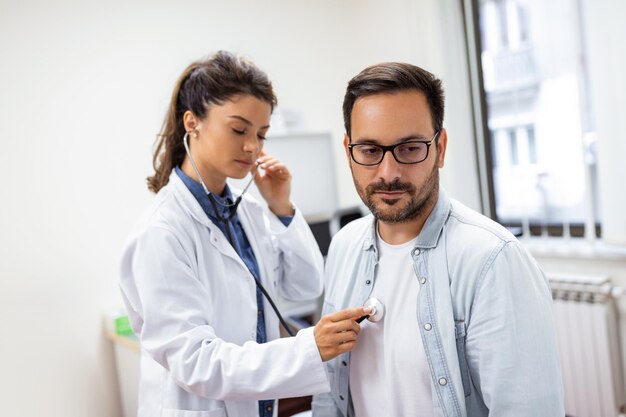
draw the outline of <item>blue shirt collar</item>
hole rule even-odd
[[[216,219],[217,217],[205,191],[201,184],[186,174],[178,167],[175,168],[176,173],[185,185],[190,191],[201,206],[204,212],[211,218]],[[226,184],[222,195],[212,194],[218,204],[216,205],[222,218],[227,218],[231,214],[228,206],[232,205],[234,200],[228,184]]]
[[[439,238],[440,237],[445,224],[448,219],[451,209],[451,203],[443,187],[440,187],[439,190],[437,202],[426,221],[419,235],[415,246],[421,248],[433,248],[437,246]]]

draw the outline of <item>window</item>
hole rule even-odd
[[[477,56],[479,80],[474,87],[482,94],[485,128],[486,167],[485,174],[489,176],[492,216],[505,226],[523,226],[525,234],[570,235],[584,235],[584,224],[597,224],[597,209],[589,209],[596,185],[593,109],[590,103],[585,51],[583,45],[584,33],[578,0],[560,0],[552,3],[529,0],[474,0],[473,5],[478,31],[472,40]]]

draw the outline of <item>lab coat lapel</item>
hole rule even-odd
[[[196,199],[193,195],[174,171],[173,170],[169,180],[174,189],[174,191],[182,206],[196,221],[209,230],[209,239],[211,244],[220,252],[224,255],[236,261],[247,271],[247,268],[242,260],[230,243],[224,234],[208,217]]]

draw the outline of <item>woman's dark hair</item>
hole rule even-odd
[[[409,90],[416,90],[422,92],[425,96],[431,112],[433,126],[435,131],[441,130],[444,116],[444,93],[441,81],[429,72],[419,67],[410,64],[389,62],[371,66],[365,69],[349,81],[343,104],[343,116],[347,136],[351,137],[351,116],[354,105],[358,98],[379,94],[399,92]]]
[[[247,59],[225,51],[220,51],[207,58],[193,63],[186,68],[176,83],[168,110],[156,143],[153,159],[155,174],[147,178],[148,188],[155,193],[168,183],[170,174],[173,168],[181,165],[185,157],[185,151],[183,141],[185,130],[183,122],[183,116],[186,111],[190,111],[197,117],[201,119],[205,118],[210,105],[221,104],[237,95],[251,95],[270,104],[273,109],[277,102],[271,83],[266,74]]]

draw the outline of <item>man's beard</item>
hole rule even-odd
[[[376,219],[388,224],[408,222],[416,218],[431,209],[438,196],[439,178],[439,173],[437,164],[435,164],[432,170],[419,190],[411,183],[405,182],[401,182],[397,179],[392,182],[388,183],[382,180],[378,182],[370,184],[364,189],[359,185],[353,175],[354,183],[358,193],[364,203],[370,210]],[[382,202],[376,203],[375,193],[381,191],[405,191],[409,196],[409,200],[404,207],[393,210],[389,210],[394,206],[400,203],[400,199],[392,199],[392,200],[381,198]]]

